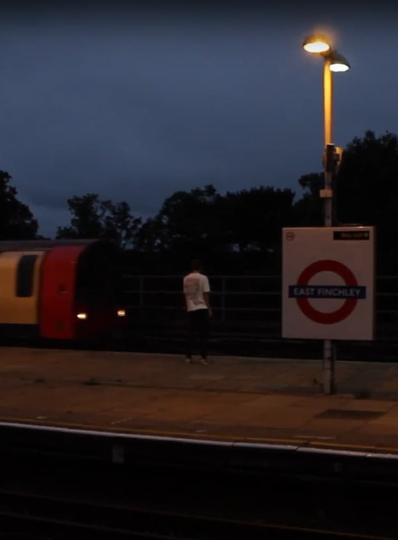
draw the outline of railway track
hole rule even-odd
[[[222,538],[335,540],[343,538],[361,540],[383,540],[397,538],[396,504],[398,484],[381,475],[369,480],[358,479],[356,474],[350,476],[320,475],[310,470],[305,473],[281,473],[275,466],[265,472],[260,469],[234,470],[216,463],[210,468],[192,465],[188,468],[165,462],[162,451],[156,444],[152,460],[136,458],[131,465],[112,465],[103,461],[63,460],[55,455],[49,456],[38,453],[30,457],[17,455],[1,460],[0,481],[0,538],[32,539],[61,540],[73,537],[91,540],[129,538],[167,540],[218,540]]]
[[[254,540],[268,538],[275,540],[291,539],[296,540],[335,540],[344,538],[354,540],[392,540],[391,537],[335,532],[313,528],[302,528],[265,522],[211,517],[201,513],[189,514],[178,512],[168,512],[132,506],[105,505],[82,500],[51,497],[3,490],[0,494],[0,533],[5,534],[29,534],[27,538],[70,539],[71,535],[87,539],[125,539],[192,540],[197,539],[210,540],[224,538],[248,538]]]

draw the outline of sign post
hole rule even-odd
[[[324,192],[320,194],[324,196],[324,227],[331,227],[333,224],[333,194],[332,185],[334,164],[333,162],[334,146],[331,142],[331,133],[327,135],[327,131],[325,127],[325,145],[326,143],[325,153]],[[335,379],[333,342],[327,338],[324,342],[324,357],[323,374],[324,390],[326,394],[330,394],[334,393]],[[331,80],[332,78],[331,72],[329,76]],[[330,86],[332,87],[332,82],[330,82]],[[332,122],[330,118],[330,127]]]
[[[283,289],[282,334],[284,338],[318,339],[324,340],[324,350],[323,369],[325,394],[334,392],[334,362],[332,346],[332,340],[374,340],[374,227],[321,227],[319,228],[283,228]]]

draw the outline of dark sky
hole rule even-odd
[[[334,7],[332,16],[309,7],[298,9],[282,2],[272,10],[250,8],[214,10],[206,6],[183,11],[174,5],[162,10],[156,5],[146,11],[115,4],[49,11],[44,5],[32,11],[25,9],[3,13],[0,24],[0,117],[1,121],[0,168],[10,173],[23,201],[28,203],[41,224],[41,233],[53,235],[57,226],[67,223],[66,199],[72,195],[93,192],[116,201],[128,200],[135,215],[147,216],[156,213],[164,199],[178,189],[189,190],[212,182],[221,193],[262,185],[293,188],[301,195],[297,180],[303,174],[320,171],[322,147],[322,60],[305,54],[300,47],[305,35],[320,26],[333,32],[336,48],[351,61],[352,71],[335,75],[335,143],[342,147],[356,136],[362,136],[365,130],[398,132],[397,11],[379,4],[379,10]]]

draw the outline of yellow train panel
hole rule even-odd
[[[38,251],[29,251],[27,252],[4,252],[0,253],[0,324],[38,324],[39,312],[39,305],[40,273],[43,257],[46,252]]]

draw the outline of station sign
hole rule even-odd
[[[323,227],[321,228],[283,228],[282,324],[282,336],[286,338],[348,340],[374,340],[375,273],[374,227]]]

